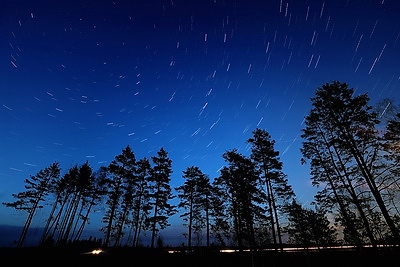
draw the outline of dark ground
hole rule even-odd
[[[339,250],[284,252],[276,252],[272,251],[264,252],[220,253],[216,251],[197,251],[193,253],[178,253],[170,254],[165,250],[158,250],[123,248],[109,249],[98,255],[92,255],[89,249],[59,248],[0,248],[0,255],[2,262],[9,266],[70,266],[74,267],[83,266],[144,266],[148,267],[157,266],[191,267],[194,266],[211,267],[228,266],[253,267],[320,266],[338,266],[336,267],[357,266],[391,266],[395,267],[400,266],[400,248],[383,249],[375,250],[371,248],[365,248],[361,251],[337,251]]]

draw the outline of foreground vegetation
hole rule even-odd
[[[124,248],[120,247],[108,249],[99,254],[91,254],[90,250],[79,248],[37,248],[4,248],[0,249],[0,257],[7,262],[11,262],[18,266],[31,265],[33,258],[35,263],[44,266],[52,266],[61,260],[64,265],[110,266],[140,265],[153,266],[172,266],[176,267],[193,266],[203,266],[217,267],[221,266],[244,267],[266,267],[270,266],[281,267],[291,266],[302,267],[333,266],[349,267],[352,266],[362,266],[366,267],[373,266],[395,266],[398,260],[399,248],[388,248],[376,250],[372,248],[364,249],[360,251],[348,250],[304,250],[293,252],[263,251],[222,253],[215,249],[209,250],[204,249],[199,250],[195,250],[191,253],[180,252],[171,254],[165,249]]]
[[[247,141],[252,153],[248,156],[239,153],[236,149],[228,150],[222,155],[227,164],[213,181],[196,166],[188,167],[183,173],[184,183],[177,188],[171,189],[172,161],[163,147],[150,159],[137,159],[129,144],[109,165],[94,171],[88,162],[75,166],[62,175],[60,165],[56,162],[26,180],[26,191],[13,195],[17,201],[4,205],[26,212],[28,216],[17,245],[22,248],[33,220],[40,210],[47,210],[47,219],[43,224],[43,229],[40,246],[61,246],[79,241],[93,211],[98,207],[105,207],[101,229],[104,233],[103,246],[156,247],[159,232],[169,225],[168,218],[177,213],[184,219],[187,230],[187,247],[235,245],[241,251],[271,245],[278,248],[283,246],[283,236],[288,236],[290,243],[308,246],[338,244],[370,244],[374,247],[383,243],[400,244],[400,212],[398,208],[400,188],[399,180],[400,168],[400,114],[392,102],[387,100],[373,107],[369,105],[368,95],[355,95],[354,90],[344,83],[332,82],[317,89],[312,100],[312,108],[304,121],[302,154],[304,162],[310,163],[312,183],[320,189],[315,198],[315,209],[303,207],[296,199],[295,193],[282,170],[283,165],[274,146],[275,142],[266,130],[256,129]],[[145,232],[151,236],[150,244],[143,244],[141,238]],[[176,207],[170,203],[174,197],[179,197],[179,203]],[[337,229],[343,229],[343,238],[338,240]],[[333,221],[328,219],[328,214],[333,215]]]

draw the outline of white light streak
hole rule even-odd
[[[316,69],[318,65],[320,58],[320,54],[317,59],[317,61],[314,68]]]
[[[172,101],[176,93],[176,91],[175,91],[170,98],[169,101],[170,103]]]
[[[370,69],[368,74],[371,74],[372,71],[378,59],[379,58],[375,58],[375,59]]]
[[[313,33],[313,34],[310,45],[313,45],[315,39],[316,33],[315,29]]]
[[[378,20],[376,20],[376,21],[369,37],[370,38],[372,38],[372,34],[373,35],[378,22]]]
[[[286,3],[285,16],[286,17],[287,17],[288,11],[288,4],[290,3]]]
[[[378,62],[379,61],[383,53],[385,48],[386,48],[386,43],[385,43],[383,48],[382,49],[380,54],[378,58]]]
[[[250,73],[252,65],[251,63],[248,68],[247,73]]]
[[[379,118],[381,118],[386,112],[386,111],[390,105],[392,103],[389,102],[386,106],[382,113],[380,114]]]
[[[2,106],[7,109],[11,111],[13,110],[13,109],[3,104]]]
[[[209,129],[211,130],[220,120],[220,118],[218,118],[218,120],[211,125]]]
[[[320,18],[322,18],[323,13],[325,4],[325,2],[323,2],[322,5],[320,14]]]
[[[357,72],[359,68],[361,62],[363,58],[362,56],[359,61],[355,70],[355,72]]]
[[[360,38],[356,47],[355,52],[357,52],[361,41],[363,37],[363,33],[360,37]]]
[[[195,136],[196,135],[200,132],[201,128],[199,128],[194,132],[192,133],[191,137]]]
[[[307,8],[306,16],[305,20],[307,21],[308,19],[310,7],[309,5]]]
[[[309,68],[313,59],[314,55],[315,54],[312,54],[310,60],[308,64],[308,68]]]
[[[261,100],[259,100],[256,106],[256,110],[258,108],[261,102]]]
[[[263,120],[263,117],[261,117],[261,118],[257,124],[257,127],[260,125]]]

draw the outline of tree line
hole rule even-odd
[[[400,192],[399,176],[400,172],[400,114],[391,100],[386,100],[375,106],[370,106],[368,94],[357,95],[347,84],[335,81],[318,87],[312,100],[312,108],[305,118],[302,133],[302,161],[310,165],[312,183],[319,189],[311,208],[300,204],[283,170],[283,164],[275,147],[275,142],[266,130],[256,128],[247,142],[252,152],[247,156],[239,153],[237,149],[227,150],[222,156],[227,165],[220,169],[220,175],[212,179],[197,166],[189,166],[182,172],[183,184],[171,189],[172,161],[162,147],[154,157],[138,159],[129,145],[108,165],[94,171],[88,162],[73,166],[62,176],[60,165],[56,162],[25,180],[25,191],[12,195],[17,200],[3,205],[27,212],[27,217],[16,246],[23,246],[33,219],[45,206],[49,206],[39,245],[60,246],[79,241],[91,215],[96,208],[103,207],[102,228],[104,246],[143,246],[142,239],[145,234],[151,236],[148,246],[155,248],[160,231],[168,227],[171,216],[176,214],[182,217],[186,231],[187,246],[233,245],[241,248],[255,248],[265,246],[282,247],[285,242],[301,245],[328,245],[340,243],[359,245],[368,244],[375,246],[381,243],[399,243],[400,213],[398,207]],[[178,205],[172,205],[172,198],[178,198]],[[339,228],[343,237],[338,237]]]

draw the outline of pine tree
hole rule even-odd
[[[187,222],[188,230],[188,247],[191,248],[192,244],[192,229],[200,235],[204,223],[206,227],[207,245],[209,247],[209,236],[210,232],[209,227],[210,198],[211,191],[209,179],[198,167],[192,166],[183,171],[183,177],[185,181],[183,185],[176,188],[180,201],[178,207],[182,208],[186,211],[180,215]]]
[[[205,223],[206,233],[206,247],[210,246],[211,224],[211,218],[215,212],[215,198],[219,196],[214,195],[215,191],[210,182],[209,176],[205,174],[200,171],[197,181],[198,202],[199,208],[202,214],[200,216],[199,221],[202,228]]]
[[[264,215],[265,211],[261,205],[265,200],[265,195],[260,188],[258,181],[259,180],[258,173],[253,162],[249,159],[240,154],[235,149],[230,151],[225,152],[223,156],[229,165],[221,169],[221,175],[216,178],[215,184],[220,188],[220,192],[224,192],[225,196],[220,196],[229,201],[227,211],[229,215],[233,220],[232,225],[236,242],[241,250],[246,245],[253,249],[256,245],[255,232],[254,228],[256,220],[261,219],[261,220],[266,219]]]
[[[323,129],[314,113],[312,113],[304,119],[306,125],[302,136],[305,140],[301,149],[304,157],[303,162],[309,158],[310,162],[313,185],[318,187],[323,184],[324,188],[316,197],[317,202],[322,206],[334,208],[336,204],[339,208],[339,214],[338,218],[346,229],[346,234],[345,239],[352,243],[359,244],[363,243],[361,230],[365,230],[367,236],[371,244],[377,244],[363,206],[368,199],[357,193],[355,185],[354,178],[351,173],[351,169],[348,163],[352,161],[347,154],[341,152],[341,148],[335,142],[336,138],[330,129]],[[360,228],[355,213],[360,217],[362,227]],[[352,211],[354,208],[357,212]],[[330,194],[333,194],[333,199]]]
[[[89,221],[89,217],[91,213],[93,208],[98,205],[105,192],[104,187],[104,179],[102,167],[98,172],[93,173],[91,168],[86,162],[84,169],[86,169],[86,175],[89,179],[90,183],[85,189],[84,194],[83,192],[84,198],[84,202],[82,203],[82,207],[87,209],[85,213],[80,213],[80,216],[82,219],[80,226],[75,234],[74,241],[79,240],[82,234],[85,227]]]
[[[138,244],[141,231],[144,226],[144,221],[148,220],[149,214],[151,208],[149,203],[150,199],[149,193],[149,180],[151,180],[151,166],[149,161],[146,157],[136,162],[136,189],[134,194],[134,198],[133,202],[134,204],[132,212],[132,226],[134,231],[132,244],[136,247]]]
[[[151,175],[149,179],[150,184],[149,185],[150,193],[149,195],[151,199],[150,204],[152,208],[153,216],[147,219],[147,224],[150,229],[152,234],[151,241],[151,248],[154,248],[155,242],[155,238],[159,230],[166,228],[169,224],[167,219],[175,213],[175,209],[169,202],[173,197],[171,192],[170,181],[170,176],[172,172],[172,161],[168,157],[168,153],[162,148],[157,152],[157,156],[151,157],[154,164],[151,171]]]
[[[294,197],[294,193],[286,178],[282,170],[283,165],[279,158],[279,152],[274,149],[275,142],[267,131],[259,129],[253,130],[253,137],[246,141],[251,144],[251,149],[252,153],[251,156],[260,171],[262,182],[265,186],[265,191],[267,198],[268,210],[271,227],[271,231],[273,239],[275,245],[279,244],[281,247],[282,243],[281,227],[278,214],[282,211],[282,207]],[[278,205],[280,201],[282,204]]]
[[[8,203],[3,203],[3,205],[27,212],[28,214],[27,218],[24,225],[19,239],[16,247],[22,247],[25,241],[27,233],[34,217],[38,210],[39,209],[44,207],[40,204],[44,201],[46,196],[50,193],[50,189],[52,184],[59,179],[60,171],[59,163],[55,162],[48,167],[44,169],[39,171],[35,176],[31,176],[30,179],[25,179],[26,186],[25,184],[26,191],[11,195],[18,200],[14,202]]]
[[[118,245],[123,233],[122,231],[127,219],[127,215],[130,210],[132,204],[131,201],[131,194],[130,190],[132,186],[131,184],[135,170],[135,165],[136,161],[134,153],[128,145],[120,155],[116,156],[114,160],[110,164],[107,169],[109,174],[107,177],[106,181],[108,189],[107,194],[108,199],[106,203],[108,207],[108,209],[102,221],[107,225],[102,229],[105,233],[105,245],[108,246],[112,236],[115,240],[114,245]]]
[[[307,126],[311,121],[318,129],[319,133],[305,132],[304,136],[310,143],[323,141],[326,152],[331,153],[330,157],[331,165],[336,171],[338,178],[343,179],[341,184],[347,191],[359,212],[363,209],[362,204],[354,197],[361,192],[351,191],[356,190],[363,191],[365,195],[370,195],[375,202],[395,242],[400,242],[399,230],[395,224],[385,201],[385,191],[387,187],[383,186],[389,182],[386,178],[388,173],[397,163],[387,161],[382,149],[382,142],[377,127],[379,123],[378,114],[372,111],[372,107],[368,105],[369,97],[365,94],[354,96],[354,90],[345,83],[335,81],[324,85],[316,90],[315,97],[311,98],[313,107],[306,120]],[[373,236],[367,226],[367,217],[363,218],[365,228],[372,242]],[[365,209],[366,213],[372,213],[370,209]]]
[[[287,231],[289,235],[289,242],[300,245],[307,246],[314,246],[331,245],[336,243],[336,230],[331,226],[329,221],[326,217],[325,213],[321,210],[315,210],[304,208],[294,200],[291,204],[287,206],[289,224],[287,227]]]

